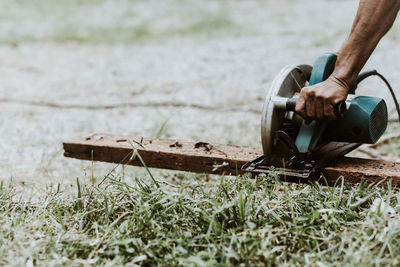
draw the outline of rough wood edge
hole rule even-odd
[[[240,169],[243,164],[256,158],[263,154],[260,149],[242,146],[216,145],[203,142],[196,143],[192,142],[162,139],[145,139],[132,137],[99,134],[84,138],[76,138],[63,143],[65,157],[105,162],[126,164],[136,166],[143,166],[138,157],[132,157],[132,153],[135,149],[149,168],[157,168],[200,173],[233,175],[242,174]],[[325,168],[323,174],[329,184],[334,184],[342,175],[347,183],[354,184],[365,181],[369,184],[391,179],[393,186],[400,187],[400,163],[378,160],[346,157]]]

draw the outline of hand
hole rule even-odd
[[[306,123],[309,124],[313,120],[332,120],[336,119],[334,112],[334,108],[340,101],[346,100],[348,93],[349,88],[347,84],[331,75],[328,79],[323,82],[317,84],[312,86],[306,87],[301,90],[299,98],[296,104],[296,112],[305,119]]]

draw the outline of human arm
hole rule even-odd
[[[352,84],[381,39],[393,25],[400,7],[400,0],[360,0],[358,11],[348,38],[339,52],[334,71],[327,80],[314,86],[306,87],[301,90],[299,98],[296,105],[296,111],[308,122],[314,119],[320,120],[325,119],[335,119],[334,110],[335,105],[346,99],[349,88]]]

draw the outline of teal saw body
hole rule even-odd
[[[371,144],[376,143],[386,130],[388,119],[388,114],[385,101],[379,97],[349,95],[346,101],[342,103],[345,109],[335,107],[335,110],[341,110],[346,112],[339,112],[337,120],[329,121],[314,121],[307,126],[302,118],[294,112],[296,98],[302,88],[322,82],[328,78],[334,70],[337,55],[328,53],[318,58],[313,66],[305,65],[293,65],[285,67],[275,78],[267,94],[264,104],[261,123],[261,137],[264,156],[253,161],[243,166],[242,170],[259,173],[269,173],[271,165],[283,171],[286,175],[301,178],[306,178],[317,174],[329,162],[355,149],[361,144]]]
[[[296,140],[296,145],[299,151],[304,153],[314,148],[318,143],[325,129],[327,122],[321,122],[313,121],[308,125],[303,121]],[[310,79],[308,84],[309,86],[317,84],[327,79],[333,71],[334,69],[337,57],[335,54],[326,53],[318,58],[314,64],[311,72]]]
[[[386,105],[384,100],[378,97],[362,96],[349,96],[349,108],[343,117],[330,122],[325,121],[321,122],[314,121],[307,126],[303,121],[295,142],[299,152],[305,152],[313,150],[322,139],[329,141],[344,142],[363,143],[370,144],[376,143],[383,134],[387,128],[388,114]],[[336,61],[337,55],[328,53],[319,57],[313,66],[309,82],[309,86],[317,84],[327,79],[333,71]]]
[[[352,99],[348,110],[343,118],[329,122],[324,135],[324,139],[327,140],[341,142],[348,142],[370,144],[376,143],[383,134],[387,128],[388,116],[387,107],[385,101],[382,99],[377,97],[363,96],[356,96]]]

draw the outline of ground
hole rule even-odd
[[[87,195],[104,178],[113,169],[113,164],[83,162],[63,157],[62,141],[95,133],[111,133],[150,137],[165,137],[260,147],[260,115],[246,110],[261,111],[264,96],[275,75],[287,64],[300,63],[311,64],[321,53],[338,50],[348,33],[357,8],[357,1],[319,1],[295,0],[276,1],[268,0],[228,1],[170,0],[166,1],[92,0],[38,0],[2,0],[0,4],[0,128],[0,174],[3,202],[4,224],[9,226],[13,234],[4,230],[3,237],[11,242],[2,245],[0,264],[56,264],[60,258],[64,264],[102,263],[106,264],[148,260],[152,264],[150,250],[123,254],[122,258],[105,257],[106,243],[93,237],[93,228],[84,235],[91,243],[82,245],[82,251],[74,250],[68,246],[83,237],[79,233],[85,226],[72,233],[67,227],[59,227],[58,207],[63,207],[63,216],[74,219],[91,198]],[[332,216],[340,221],[350,233],[346,238],[354,238],[378,250],[375,263],[399,263],[399,257],[389,248],[394,236],[399,235],[399,220],[391,219],[388,228],[391,236],[382,234],[381,243],[368,242],[356,235],[352,224],[370,229],[366,222],[377,218],[368,213],[367,221],[362,220],[375,198],[383,197],[399,211],[399,191],[345,188],[346,206],[339,201]],[[378,47],[364,69],[377,69],[387,77],[397,92],[400,85],[400,29],[398,21]],[[185,192],[195,183],[210,188],[208,179],[220,189],[228,186],[231,191],[234,181],[221,185],[220,178],[151,170],[156,179],[186,188],[178,191],[181,198],[192,198],[196,200],[188,204],[194,213],[198,200],[206,197],[203,193]],[[282,256],[276,256],[276,262],[317,263],[319,255],[298,252],[298,248],[282,241]],[[374,79],[364,83],[361,89],[363,93],[384,96],[388,101],[391,117],[395,118],[389,94],[382,83]],[[145,170],[127,166],[122,175],[118,172],[114,176],[138,187],[137,177],[152,183]],[[362,262],[368,251],[346,242],[345,256],[354,248],[362,253],[346,259],[329,254],[321,262],[331,263],[337,260],[347,260],[347,264]],[[284,195],[277,209],[289,209],[290,205],[283,204],[291,194],[313,194],[314,187],[294,187],[282,185]],[[15,216],[23,216],[22,222],[27,223],[31,220],[40,225],[50,217],[48,232],[34,227],[27,232],[25,223],[15,227]],[[394,160],[398,157],[397,143],[379,147],[376,153]],[[341,214],[351,208],[358,193],[366,204],[355,211],[356,222]],[[237,249],[231,248],[238,257],[216,257],[217,261],[231,263],[246,262]],[[184,265],[193,254],[184,253],[170,257],[180,258],[175,262]],[[221,111],[184,107],[187,103],[215,107]],[[239,226],[232,226],[240,235],[252,228],[243,222]],[[396,136],[400,131],[398,126],[392,122],[387,135]],[[77,179],[87,193],[77,196]],[[266,221],[254,218],[255,229],[259,229]],[[251,187],[255,202],[258,198],[259,187]],[[55,242],[43,237],[51,233],[59,238]],[[101,227],[108,223],[100,219],[90,218]],[[293,231],[284,223],[276,231]],[[118,204],[123,210],[131,207],[124,200]],[[125,214],[121,210],[109,218],[114,220]],[[293,204],[306,209],[306,199]],[[113,226],[106,231],[118,241]],[[235,112],[222,111],[233,107],[243,109]],[[173,192],[175,187],[166,184],[164,190]],[[134,188],[124,193],[141,195]],[[316,197],[312,202],[316,205],[325,198]],[[235,192],[231,199],[240,199],[240,192]],[[141,233],[130,233],[128,238],[139,237]],[[258,255],[255,259],[261,261],[269,256]],[[116,108],[104,109],[103,105],[116,105]],[[336,244],[338,236],[332,236],[332,244]],[[325,228],[320,225],[322,230],[317,234],[324,236]],[[104,211],[104,203],[97,207],[99,211]],[[18,229],[27,234],[18,236]],[[330,197],[341,192],[333,190]],[[211,207],[200,206],[201,211]],[[268,245],[271,255],[275,253]],[[150,200],[146,205],[155,205]],[[195,233],[204,233],[198,228]],[[128,107],[117,107],[129,103]],[[280,253],[278,241],[276,251]]]

